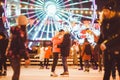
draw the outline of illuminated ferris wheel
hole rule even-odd
[[[87,18],[91,20],[93,24],[95,17],[96,19],[96,9],[97,9],[95,4],[95,0],[21,0],[19,1],[20,5],[20,8],[21,14],[26,15],[28,17],[29,21],[28,32],[28,36],[30,40],[50,40],[55,34],[55,32],[61,30],[59,29],[64,29],[70,31],[71,33],[72,28],[72,26],[71,28],[73,22],[76,22],[77,24],[81,24],[81,19],[83,18]]]

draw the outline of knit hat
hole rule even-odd
[[[109,1],[104,7],[103,5],[103,9],[108,9],[112,11],[116,11],[117,10],[116,3],[114,0]]]

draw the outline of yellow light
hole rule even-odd
[[[81,14],[83,14],[83,11],[80,11]]]
[[[92,14],[92,11],[89,11],[89,14]]]
[[[79,13],[78,9],[77,11],[76,9],[75,13]]]
[[[85,11],[85,14],[88,14],[88,11]]]
[[[119,14],[120,16],[120,11]]]
[[[3,2],[0,2],[1,5],[3,5]]]
[[[21,9],[22,7],[21,3],[20,5],[19,5]]]
[[[33,9],[33,6],[30,6],[31,9]]]

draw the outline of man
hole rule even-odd
[[[67,62],[67,57],[69,56],[71,44],[71,40],[70,33],[66,32],[64,35],[62,43],[60,45],[61,53],[63,66],[64,72],[59,75],[69,75],[68,67]]]
[[[104,71],[105,69],[103,80],[110,80],[110,77],[112,69],[114,63],[117,63],[117,67],[119,75],[119,80],[120,80],[120,41],[119,43],[120,39],[120,17],[117,12],[116,10],[116,6],[114,2],[109,2],[108,4],[103,7],[102,23],[101,24],[101,33],[100,38],[98,42],[99,45],[100,43],[100,47],[101,49],[104,53]]]

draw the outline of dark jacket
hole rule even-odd
[[[71,44],[71,40],[70,35],[69,33],[66,33],[63,38],[63,41],[60,46],[61,52],[61,56],[65,57],[69,56]]]
[[[4,33],[2,32],[0,32],[0,36],[4,37],[1,39],[0,40],[0,57],[4,57],[5,55],[6,50],[8,43],[8,39],[6,39],[6,37]]]
[[[2,19],[2,15],[4,12],[4,10],[2,6],[0,4],[0,32],[3,32],[5,29],[4,24]]]
[[[116,16],[110,19],[104,19],[101,25],[101,33],[100,38],[98,42],[98,44],[99,44],[103,43],[106,39],[108,41],[106,42],[105,43],[105,44],[107,48],[107,50],[112,51],[116,50],[120,50],[120,16],[116,15]]]
[[[28,53],[27,53],[25,44],[27,39],[26,38],[26,32],[20,28],[16,27],[12,27],[11,30],[12,36],[10,45],[8,53],[8,56],[13,58],[18,57],[26,59],[30,58],[28,56]],[[24,35],[24,36],[23,37],[23,35]]]

